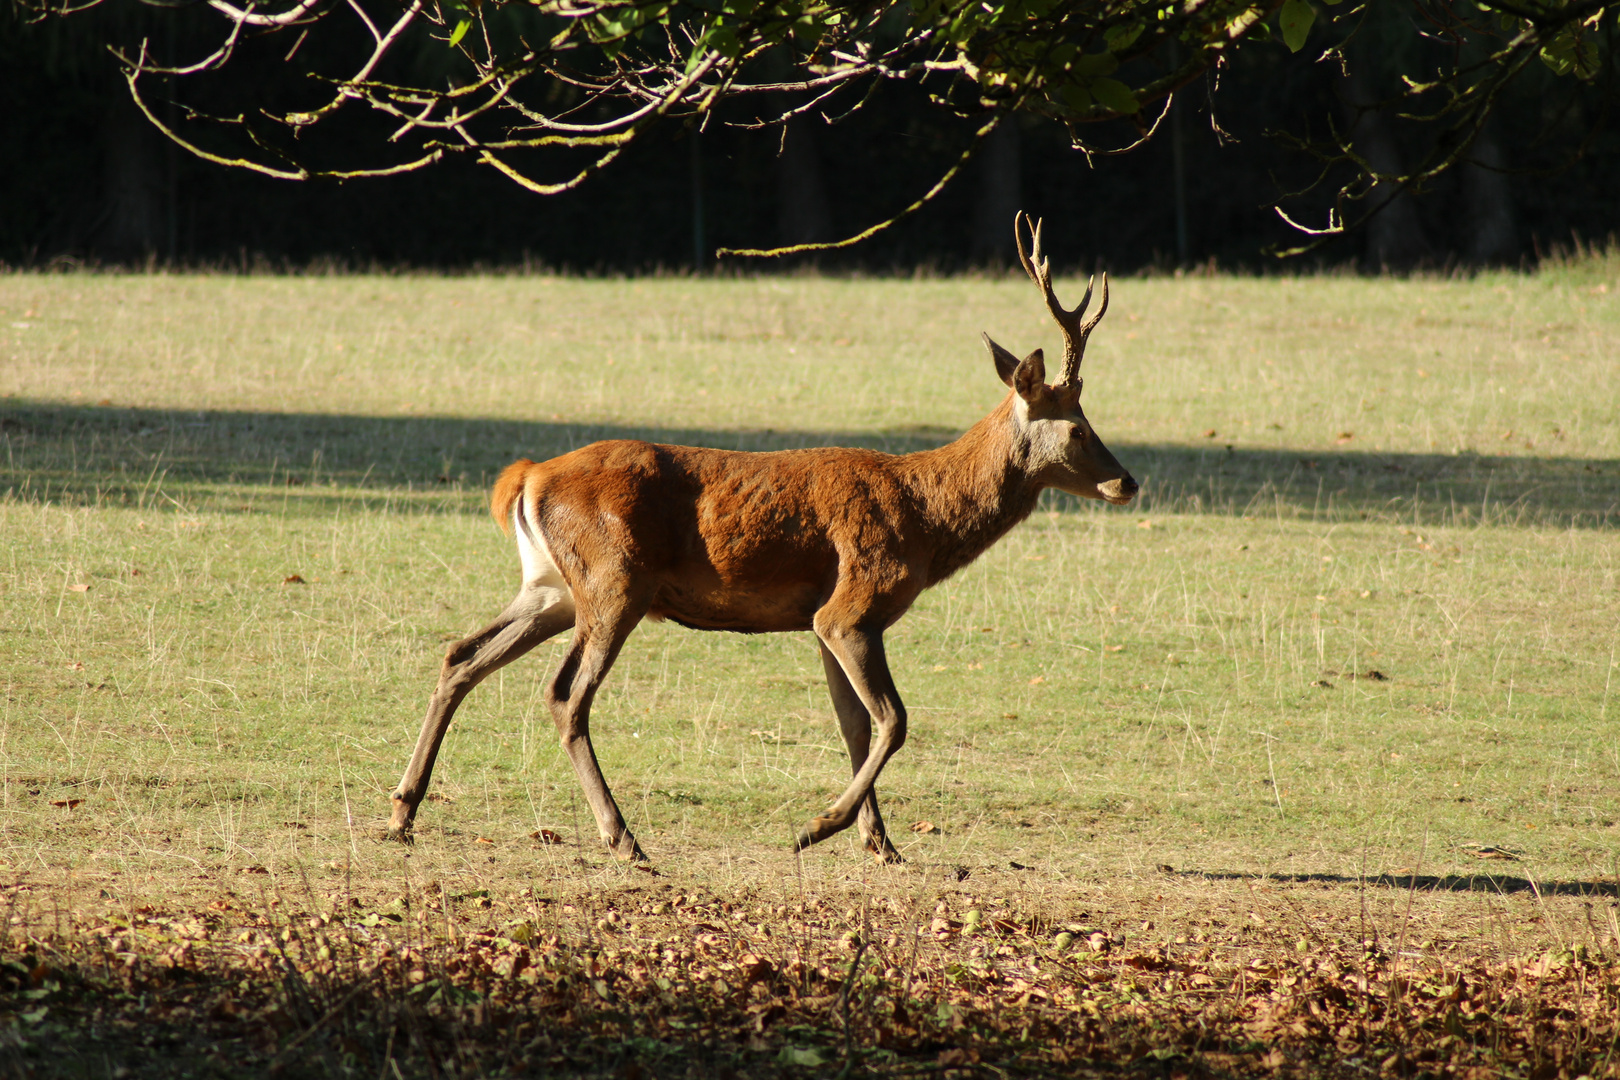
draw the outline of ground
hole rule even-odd
[[[1145,490],[1123,510],[1054,498],[976,565],[926,595],[888,637],[913,734],[878,786],[907,863],[876,867],[849,835],[793,856],[788,843],[848,775],[813,644],[805,634],[743,637],[644,625],[626,647],[592,717],[605,772],[652,863],[628,868],[600,851],[539,694],[564,645],[553,641],[474,692],[448,739],[411,848],[380,835],[445,644],[487,622],[516,588],[516,554],[482,509],[489,480],[508,461],[620,436],[748,448],[845,443],[905,452],[952,438],[1005,393],[975,341],[981,328],[1020,353],[1055,340],[1027,281],[18,275],[1,278],[0,667],[7,683],[0,719],[0,1068],[21,1075],[1086,1075],[1606,1075],[1614,1064],[1620,739],[1607,712],[1617,660],[1620,267],[1594,260],[1475,279],[1207,278],[1122,280],[1085,361],[1087,416]]]

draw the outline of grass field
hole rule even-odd
[[[0,679],[0,882],[9,916],[0,985],[0,1049],[23,1075],[646,1075],[1138,1071],[1154,1074],[1620,1074],[1614,1055],[1620,854],[1620,653],[1620,265],[1597,258],[1539,273],[1447,280],[1185,278],[1122,281],[1086,359],[1088,417],[1145,491],[1124,510],[1056,497],[977,564],[925,596],[888,639],[913,734],[878,786],[907,864],[872,867],[852,834],[793,857],[791,834],[840,789],[848,770],[809,636],[737,637],[645,624],[628,644],[593,712],[598,755],[657,876],[614,864],[600,848],[539,694],[564,645],[554,641],[482,686],[457,715],[410,851],[378,839],[446,643],[487,622],[517,586],[516,554],[483,512],[486,485],[505,463],[620,436],[750,449],[852,443],[905,452],[954,438],[1005,393],[976,340],[981,328],[1020,353],[1056,339],[1024,280],[576,280],[539,277],[36,276],[0,277]]]

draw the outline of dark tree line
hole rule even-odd
[[[974,146],[973,159],[920,211],[852,249],[799,255],[828,267],[953,268],[1008,262],[1012,213],[1021,207],[1047,217],[1048,245],[1068,258],[1102,258],[1117,268],[1196,264],[1269,265],[1263,251],[1300,242],[1272,205],[1308,227],[1378,208],[1361,228],[1328,241],[1307,258],[1376,267],[1514,262],[1549,246],[1610,234],[1620,216],[1620,149],[1605,123],[1613,89],[1606,64],[1613,17],[1591,29],[1603,42],[1559,71],[1559,56],[1541,56],[1506,79],[1449,167],[1418,177],[1446,147],[1408,89],[1411,79],[1467,68],[1468,48],[1483,55],[1492,43],[1433,33],[1423,5],[1389,0],[1358,10],[1350,30],[1319,17],[1298,52],[1278,42],[1248,43],[1240,57],[1214,59],[1154,105],[1125,101],[1091,131],[1045,107],[941,107],[942,90],[908,78],[872,78],[857,102],[816,102],[818,89],[797,84],[779,45],[758,53],[743,68],[765,91],[716,101],[704,117],[670,116],[639,130],[602,170],[567,192],[539,197],[468,155],[450,155],[430,168],[377,178],[281,180],[204,161],[170,141],[153,124],[194,132],[207,116],[302,115],[311,74],[365,49],[350,27],[323,34],[263,34],[210,71],[142,75],[144,116],[108,46],[172,58],[201,55],[218,43],[211,11],[180,12],[111,0],[65,18],[30,21],[15,10],[0,31],[0,152],[11,165],[0,171],[0,258],[13,265],[44,265],[54,260],[297,265],[328,258],[349,265],[467,266],[530,263],[587,271],[715,266],[715,249],[825,243],[846,237],[910,204]],[[352,108],[291,132],[291,150],[333,160],[377,140],[373,119]],[[1118,68],[1119,85],[1139,91],[1179,71],[1174,40],[1156,69],[1144,55]],[[446,55],[420,47],[400,69],[453,86]],[[601,156],[589,145],[551,150],[551,175],[567,175]],[[1073,144],[1130,143],[1150,129],[1154,137],[1125,155],[1086,155]],[[271,165],[286,168],[290,154],[255,134]]]

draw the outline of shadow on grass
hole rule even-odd
[[[1541,896],[1620,897],[1620,883],[1613,881],[1540,881],[1508,875],[1485,874],[1453,875],[1423,875],[1377,874],[1364,877],[1321,873],[1277,874],[1187,870],[1176,870],[1174,875],[1203,880],[1245,880],[1342,885],[1364,885],[1383,888],[1432,892],[1483,892],[1505,894],[1530,893]]]
[[[414,416],[385,417],[257,412],[192,412],[11,402],[0,407],[0,490],[25,501],[63,504],[142,505],[176,500],[223,510],[274,489],[288,511],[316,513],[354,500],[356,491],[446,499],[446,509],[475,510],[497,471],[519,456],[544,459],[602,439],[623,438],[748,450],[853,444],[901,454],[942,445],[958,433],[929,427],[875,432],[780,429],[688,429]],[[1338,521],[1400,520],[1424,524],[1499,524],[1610,528],[1620,524],[1620,461],[1557,457],[1418,454],[1118,444],[1114,450],[1145,488],[1136,509],[1147,512],[1204,512]],[[1054,494],[1053,505],[1073,508],[1077,500]]]

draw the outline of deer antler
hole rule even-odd
[[[1057,299],[1051,283],[1049,260],[1043,256],[1041,248],[1041,222],[1020,211],[1015,216],[1015,238],[1021,263],[1026,272],[1041,290],[1049,311],[1062,330],[1065,344],[1063,364],[1059,385],[1078,385],[1080,365],[1089,335],[1106,312],[1108,304],[1108,281],[1106,271],[1102,278],[1102,292],[1099,310],[1088,320],[1080,322],[1091,300],[1094,279],[1088,279],[1088,287],[1078,307],[1071,311],[1065,310]],[[1024,227],[1029,230],[1033,250],[1026,249],[1023,233]]]

